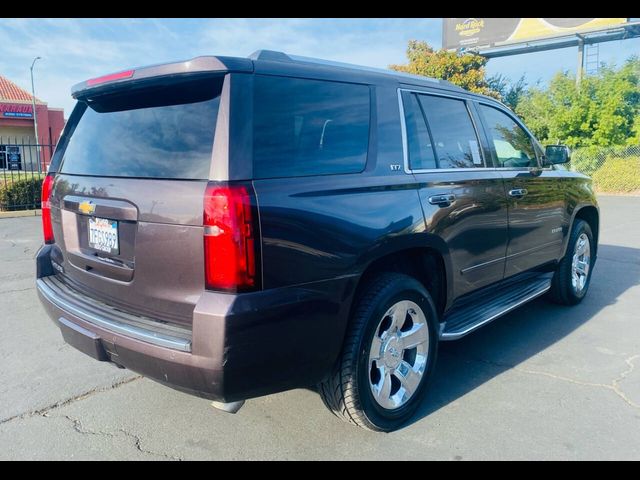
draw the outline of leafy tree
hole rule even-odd
[[[443,79],[470,91],[499,98],[499,94],[490,88],[486,78],[485,67],[488,59],[478,54],[451,52],[444,50],[435,50],[424,41],[410,40],[407,49],[408,65],[390,65],[391,69],[408,73]]]
[[[622,67],[603,65],[597,75],[585,77],[578,88],[575,82],[575,76],[565,71],[555,75],[545,89],[536,87],[530,89],[518,103],[516,111],[541,141],[554,143],[559,142],[574,147],[596,146],[603,147],[630,144],[640,140],[640,58],[635,56],[628,59]]]
[[[523,98],[527,91],[527,83],[523,74],[517,81],[513,82],[501,74],[497,74],[488,78],[487,83],[490,89],[497,92],[498,96],[506,106],[507,105],[511,110],[515,111],[521,99]]]

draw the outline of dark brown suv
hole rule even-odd
[[[245,399],[294,388],[316,385],[328,408],[361,427],[385,431],[397,428],[415,412],[434,368],[438,341],[457,339],[545,292],[564,305],[578,303],[586,294],[597,251],[598,211],[590,180],[559,165],[568,161],[568,149],[559,145],[543,149],[515,115],[499,102],[433,79],[289,56],[264,50],[248,58],[210,57],[125,71],[86,81],[72,88],[78,102],[68,122],[42,189],[45,244],[37,256],[37,288],[43,304],[68,343],[98,360],[112,362],[180,390],[214,400],[218,407],[235,412]]]

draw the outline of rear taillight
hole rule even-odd
[[[54,174],[48,174],[44,179],[42,184],[41,199],[41,212],[43,228],[44,242],[46,244],[51,244],[55,242],[52,225],[50,203],[50,197],[53,186],[54,178]]]
[[[253,189],[251,185],[210,183],[205,192],[203,221],[204,225],[204,244],[205,280],[207,289],[236,292],[252,290],[258,287],[256,251],[256,243],[258,226],[252,208],[252,199]]]

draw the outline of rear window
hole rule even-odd
[[[362,85],[304,79],[263,76],[256,76],[254,91],[254,178],[290,177],[326,174],[355,173],[363,170],[366,163],[369,131],[370,101],[369,87]]]
[[[169,84],[134,89],[90,99],[85,103],[80,102],[76,108],[84,110],[77,123],[71,127],[70,136],[62,157],[61,172],[69,174],[99,176],[175,179],[207,179],[209,175],[216,121],[222,84],[222,77],[208,77],[195,80],[173,81]]]

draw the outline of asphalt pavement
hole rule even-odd
[[[561,307],[540,298],[459,341],[442,344],[434,378],[428,394],[413,421],[402,430],[388,434],[371,433],[345,423],[330,414],[314,391],[301,389],[248,401],[236,416],[214,410],[207,401],[180,393],[126,371],[95,361],[65,345],[56,326],[47,317],[37,298],[34,283],[35,271],[34,256],[41,242],[40,217],[0,219],[0,459],[129,459],[152,460],[232,459],[367,459],[382,460],[421,459],[465,460],[482,459],[640,459],[640,197],[600,197],[601,231],[599,255],[588,297],[577,307]]]

